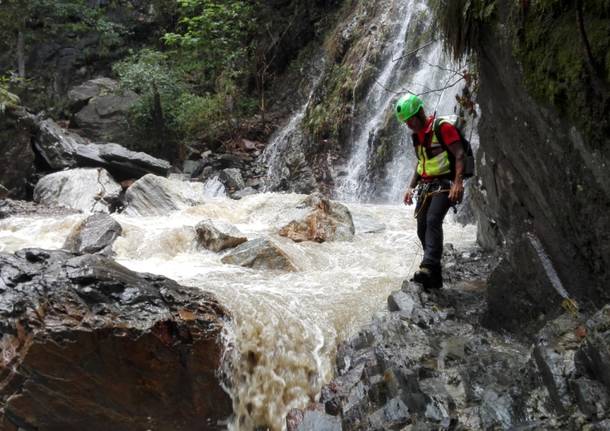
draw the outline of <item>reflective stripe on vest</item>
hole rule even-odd
[[[449,157],[447,150],[443,151],[432,158],[428,158],[424,145],[418,145],[417,148],[418,161],[417,172],[420,176],[424,175],[431,177],[441,176],[451,173],[451,167]],[[431,149],[436,148],[441,146],[434,132],[433,133],[430,145]]]

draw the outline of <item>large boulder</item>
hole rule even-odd
[[[141,177],[148,173],[152,173],[163,176],[167,175],[171,166],[167,161],[153,157],[143,152],[137,152],[129,150],[118,144],[110,143],[92,143],[88,140],[73,132],[64,129],[50,119],[39,121],[34,139],[34,149],[50,170],[58,170],[77,167],[103,167],[119,180],[137,178]]]
[[[13,254],[0,253],[0,365],[0,429],[8,431],[27,430],[104,431],[111,429],[126,431],[149,429],[183,431],[224,429],[220,422],[232,414],[231,400],[221,386],[218,375],[223,351],[221,332],[228,314],[212,295],[201,290],[181,286],[171,280],[156,275],[136,273],[101,255],[76,256],[68,252],[27,249]]]
[[[293,272],[298,270],[287,254],[277,245],[269,239],[263,238],[260,238],[243,243],[221,259],[223,263],[243,266],[255,269],[262,269],[279,270]]]
[[[353,220],[349,210],[343,205],[329,200],[317,193],[310,196],[301,203],[299,207],[310,209],[302,219],[298,220],[294,220],[280,230],[279,234],[289,238],[296,242],[307,241],[323,242],[328,241],[348,241],[353,239],[355,231]]]
[[[193,206],[203,204],[206,197],[203,183],[188,182],[172,180],[149,174],[136,181],[126,192],[125,197],[126,206],[124,212],[128,215],[154,216],[167,215],[168,212],[187,208]]]
[[[120,185],[102,168],[95,169],[75,169],[53,173],[41,178],[34,190],[34,200],[38,203],[54,206],[62,206],[87,212],[109,212],[113,211],[118,202],[122,189]]]
[[[202,247],[210,250],[216,252],[235,247],[247,241],[247,239],[240,231],[230,224],[219,221],[205,220],[197,224],[195,228],[197,235],[198,244]]]
[[[79,254],[93,253],[110,254],[112,245],[116,239],[122,232],[122,226],[107,214],[97,213],[90,216],[73,228],[65,242],[63,248],[71,252]]]
[[[51,170],[60,170],[77,166],[76,157],[77,148],[83,145],[87,145],[89,142],[78,134],[66,130],[50,119],[46,119],[38,122],[38,130],[34,140],[34,147],[36,151],[45,162]]]
[[[118,83],[108,78],[97,78],[72,89],[68,94],[73,106],[80,109],[74,116],[74,123],[83,135],[93,140],[116,142],[127,145],[131,139],[127,120],[129,111],[139,101],[139,96],[132,91],[120,89]]]

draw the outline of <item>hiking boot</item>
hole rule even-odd
[[[419,270],[415,272],[412,280],[423,285],[424,289],[438,289],[442,288],[443,284],[442,274],[440,268],[436,268],[432,269],[428,267],[422,266]]]

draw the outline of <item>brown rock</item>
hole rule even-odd
[[[348,241],[353,239],[355,230],[352,218],[347,208],[343,205],[329,200],[319,194],[313,194],[306,199],[301,206],[313,208],[302,220],[293,220],[279,231],[280,235],[291,239],[296,242],[309,241],[321,242],[338,240],[341,241]]]
[[[13,254],[0,253],[0,325],[0,430],[30,429],[44,431],[171,430],[176,431],[225,429],[219,423],[232,413],[231,401],[220,385],[217,375],[223,352],[220,335],[227,312],[211,295],[198,289],[187,288],[163,277],[133,272],[105,257],[97,255],[76,256],[67,252],[30,249]]]
[[[212,251],[218,252],[226,249],[235,247],[247,241],[247,238],[242,236],[241,232],[232,226],[225,223],[216,222],[211,220],[204,220],[195,227],[197,234],[197,238],[199,245]]]
[[[222,262],[228,264],[233,264],[258,269],[265,269],[289,271],[293,272],[298,270],[285,252],[269,239],[259,238],[242,244],[222,258]]]

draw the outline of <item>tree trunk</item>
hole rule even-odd
[[[26,77],[25,62],[25,46],[24,29],[20,28],[18,32],[17,43],[17,51],[18,71],[18,75],[21,79]]]

